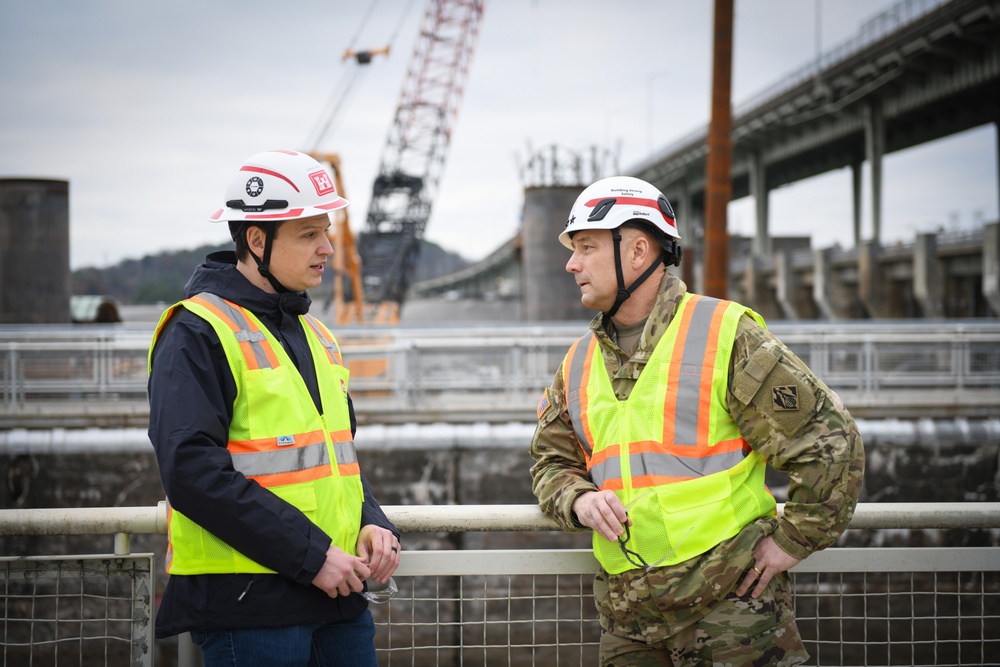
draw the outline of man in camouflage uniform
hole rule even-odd
[[[654,532],[625,501],[621,488],[594,483],[595,455],[579,437],[588,414],[573,411],[574,387],[567,393],[568,371],[565,360],[538,406],[539,422],[531,444],[533,489],[542,510],[566,531],[594,530],[595,554],[617,541],[630,566],[614,575],[605,567],[596,575],[594,591],[602,628],[600,665],[799,665],[808,658],[794,620],[788,570],[810,554],[833,544],[850,522],[861,490],[865,457],[856,424],[840,400],[797,356],[763,327],[758,316],[748,309],[738,319],[727,369],[721,376],[718,401],[738,431],[745,458],[758,456],[790,477],[787,503],[780,517],[772,509],[735,528],[732,535],[677,563],[668,557],[640,558],[630,547],[639,531]],[[679,263],[681,254],[673,211],[661,193],[646,182],[627,177],[614,177],[594,183],[578,197],[560,240],[574,252],[566,267],[581,288],[583,305],[600,312],[589,325],[616,400],[626,403],[642,373],[659,372],[658,382],[668,383],[669,374],[663,366],[647,372],[646,365],[669,329],[685,297],[687,286],[665,268]]]

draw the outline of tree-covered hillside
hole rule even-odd
[[[207,254],[219,250],[232,249],[232,242],[216,246],[206,245],[191,250],[175,251],[146,256],[137,260],[125,260],[116,265],[105,268],[82,268],[72,272],[72,294],[77,295],[95,294],[113,297],[120,304],[142,304],[173,303],[183,298],[183,288],[195,267],[199,265]],[[468,266],[470,262],[459,255],[445,250],[431,242],[421,240],[421,253],[413,280],[418,281],[452,273]],[[328,271],[323,286],[310,292],[314,299],[332,290],[332,271]]]

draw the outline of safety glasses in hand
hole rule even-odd
[[[383,604],[389,602],[398,592],[398,587],[393,577],[390,577],[388,581],[384,584],[376,581],[370,578],[365,580],[366,588],[362,596],[370,602],[378,604]]]

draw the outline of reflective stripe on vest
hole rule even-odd
[[[314,480],[331,474],[328,448],[322,431],[314,431],[306,434],[288,435],[277,438],[277,449],[274,449],[276,438],[267,438],[256,440],[229,440],[228,448],[232,456],[234,468],[246,476],[254,479],[264,487],[280,486]]]
[[[747,445],[728,410],[727,399],[729,364],[739,321],[745,312],[764,325],[759,315],[736,303],[688,294],[683,299],[626,400],[618,400],[596,338],[590,331],[572,346],[563,363],[567,407],[575,433],[586,455],[588,473],[601,490],[612,490],[626,506],[634,523],[628,548],[652,566],[675,564],[700,554],[733,535],[758,517],[774,514],[775,502],[764,486],[765,460]],[[607,572],[618,573],[635,568],[615,543],[593,534],[594,553]]]
[[[587,425],[587,400],[585,388],[589,385],[592,360],[595,354],[599,354],[597,341],[592,332],[588,331],[570,347],[563,365],[565,396],[567,408],[579,443],[589,458],[593,451],[593,445]]]
[[[704,364],[705,358],[714,359],[718,352],[719,329],[726,309],[733,303],[690,294],[672,326],[677,326],[677,335],[672,356],[677,361],[671,361],[664,407],[663,440],[657,443],[635,443],[630,447],[629,460],[633,489],[680,481],[727,470],[740,462],[746,456],[747,446],[741,437],[709,446],[709,424],[713,385],[712,369]],[[567,406],[577,437],[588,457],[588,469],[595,484],[602,489],[618,490],[623,488],[620,448],[614,444],[597,453],[587,417],[587,388],[590,383],[591,368],[596,365],[604,372],[604,367],[595,336],[589,331],[571,347],[564,365]]]
[[[213,294],[207,293],[202,293],[191,298],[190,301],[200,304],[212,312],[224,322],[235,334],[249,369],[253,370],[261,368],[275,368],[279,363],[272,347],[263,332],[244,316],[241,310],[229,302]]]
[[[321,341],[328,355],[330,362],[339,365],[343,365],[342,359],[338,345],[332,334],[324,325],[309,314],[304,314],[304,319],[313,330]]]
[[[164,312],[150,348],[150,367],[156,341],[175,308],[182,306],[209,322],[219,337],[238,388],[227,446],[235,469],[303,512],[307,517],[332,538],[333,544],[348,553],[355,553],[363,495],[356,452],[351,432],[347,393],[348,370],[343,366],[335,338],[318,320],[302,315],[300,321],[315,368],[323,412],[319,412],[302,377],[281,345],[252,313],[214,295],[202,293]],[[168,504],[168,573],[179,574],[272,572],[223,542]],[[287,403],[276,404],[274,395],[287,396]]]

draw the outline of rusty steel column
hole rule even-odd
[[[717,298],[728,298],[728,253],[727,208],[732,192],[731,172],[732,152],[731,129],[731,85],[733,18],[733,0],[715,0],[714,7],[713,62],[711,116],[708,135],[708,153],[706,163],[704,270],[704,293]]]

